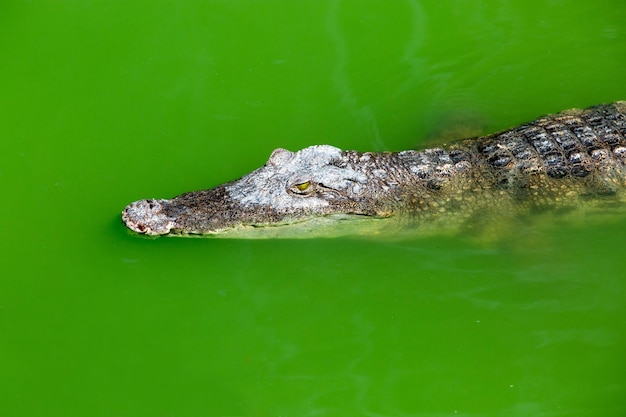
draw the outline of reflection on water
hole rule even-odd
[[[234,328],[248,329],[249,354],[256,365],[254,373],[266,386],[256,389],[289,392],[297,401],[281,396],[271,405],[288,415],[304,409],[335,415],[353,412],[366,415],[468,415],[524,416],[528,413],[550,416],[571,415],[581,406],[593,413],[616,413],[624,388],[622,350],[624,335],[623,277],[612,270],[622,255],[607,250],[613,244],[601,242],[617,228],[617,224],[591,229],[561,229],[561,235],[546,236],[534,247],[508,247],[493,241],[490,246],[446,237],[395,242],[347,240],[238,242],[248,255],[234,283],[240,296]],[[262,261],[276,267],[272,276],[257,277],[250,273]],[[257,250],[270,245],[274,253]]]

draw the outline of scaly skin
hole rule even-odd
[[[138,233],[150,235],[212,235],[243,238],[266,237],[304,237],[370,233],[388,228],[388,219],[396,219],[404,228],[431,229],[461,227],[471,220],[498,210],[509,210],[518,213],[557,208],[571,208],[606,198],[622,203],[626,181],[626,101],[579,110],[570,110],[540,118],[530,123],[492,135],[463,140],[432,149],[377,153],[346,151],[327,145],[312,146],[294,153],[283,149],[275,150],[265,165],[238,180],[208,190],[186,193],[169,200],[141,200],[127,206],[121,215],[126,226]]]

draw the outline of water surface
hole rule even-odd
[[[497,241],[476,241],[470,236],[434,236],[402,241],[370,240],[239,241],[200,239],[140,239],[125,232],[118,215],[127,203],[145,197],[167,197],[229,181],[263,164],[276,146],[295,150],[320,142],[357,150],[399,150],[417,146],[452,131],[492,132],[559,110],[626,99],[626,4],[619,1],[574,2],[281,1],[104,2],[88,0],[47,3],[9,1],[0,6],[0,111],[3,240],[0,285],[0,416],[579,416],[622,416],[626,414],[626,317],[623,255],[626,217],[536,228],[520,226]]]

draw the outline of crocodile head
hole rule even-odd
[[[136,232],[148,235],[212,235],[243,238],[332,236],[372,232],[363,223],[374,224],[386,214],[368,198],[368,176],[348,163],[343,150],[327,145],[316,145],[294,152],[283,149],[275,149],[266,164],[238,180],[208,190],[186,193],[169,200],[148,199],[135,202],[126,207],[121,216],[127,227]]]

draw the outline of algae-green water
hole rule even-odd
[[[433,236],[397,241],[346,239],[283,240],[145,239],[127,233],[120,221],[120,212],[128,202],[147,197],[165,198],[232,180],[263,164],[274,148],[298,149],[317,143],[364,151],[409,149],[453,131],[493,132],[560,110],[626,99],[626,4],[622,1],[300,1],[70,1],[40,2],[9,0],[0,4],[0,178],[2,229],[0,287],[0,416],[232,416],[559,416],[626,416],[626,216],[536,228],[521,224],[499,239],[483,242],[468,236]]]

